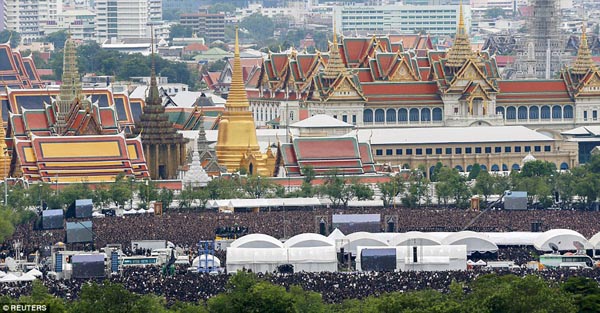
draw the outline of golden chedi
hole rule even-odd
[[[272,154],[261,154],[257,139],[255,126],[253,117],[249,109],[249,103],[245,89],[243,78],[239,49],[238,31],[236,27],[235,46],[232,79],[228,96],[224,111],[221,117],[218,128],[218,137],[216,147],[216,152],[219,165],[226,167],[228,173],[236,172],[241,169],[245,169],[250,174],[254,174],[264,176],[272,176],[275,168],[275,159]]]

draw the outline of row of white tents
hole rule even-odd
[[[600,249],[600,233],[588,240],[576,231],[565,229],[555,229],[544,232],[475,232],[471,231],[451,232],[417,232],[395,233],[378,233],[358,232],[347,235],[336,229],[327,237],[313,233],[306,233],[297,235],[283,242],[273,237],[263,234],[251,234],[240,238],[231,243],[227,250],[227,271],[235,271],[244,268],[260,272],[274,271],[281,264],[293,264],[295,271],[337,271],[337,252],[344,251],[356,256],[360,249],[371,247],[412,247],[435,246],[443,247],[450,246],[465,246],[467,256],[476,253],[496,253],[499,246],[532,246],[542,252],[552,251],[551,245],[556,245],[560,251],[577,250],[582,246],[586,249]]]
[[[229,208],[272,208],[295,207],[317,207],[331,205],[332,203],[328,199],[310,198],[263,198],[259,199],[235,199],[213,200],[208,200],[206,207],[210,209]],[[351,207],[383,207],[383,200],[364,200],[360,201],[356,200],[354,201],[349,201],[348,206]]]
[[[39,270],[35,269],[32,269],[27,272],[24,273],[20,272],[10,272],[6,273],[2,271],[0,271],[0,283],[10,283],[17,282],[32,281],[37,279],[42,276],[42,274]]]

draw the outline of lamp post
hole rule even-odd
[[[136,176],[132,175],[130,177],[130,194],[131,192],[130,199],[130,209],[133,210],[133,197],[134,193],[133,192],[133,188],[135,177]]]

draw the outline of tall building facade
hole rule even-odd
[[[157,22],[162,21],[162,0],[148,0],[148,20],[152,22]]]
[[[5,0],[0,0],[0,31],[3,31],[5,27],[5,13],[4,15],[5,9],[5,4],[6,4]]]
[[[388,5],[384,6],[340,6],[334,8],[334,21],[340,28],[343,33],[387,33],[396,32],[404,34],[423,32],[434,35],[453,35],[457,28],[457,17],[459,9],[458,5]],[[468,32],[471,22],[471,12],[469,7],[465,7],[464,14],[467,30]]]
[[[219,40],[223,41],[225,38],[224,32],[225,26],[225,15],[221,14],[192,13],[188,14],[182,14],[180,17],[180,25],[191,27],[198,37],[203,37],[206,43],[210,43]]]
[[[95,0],[96,22],[96,32],[97,40],[100,42],[113,38],[142,38],[147,37],[147,24],[149,20],[149,0]]]
[[[20,33],[22,42],[26,44],[44,37],[43,25],[48,21],[55,20],[62,11],[62,0],[3,0],[4,29],[15,31]]]

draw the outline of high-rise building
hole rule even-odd
[[[210,43],[219,40],[223,41],[225,37],[224,31],[225,27],[225,15],[220,14],[193,13],[189,14],[182,14],[180,17],[180,25],[191,27],[198,37],[203,37],[207,43]]]
[[[62,0],[3,0],[4,19],[4,28],[20,33],[22,42],[26,44],[44,37],[43,26],[47,21],[55,20],[62,10]]]
[[[334,21],[340,28],[343,33],[383,33],[398,32],[404,34],[423,32],[435,35],[453,35],[457,27],[457,17],[459,9],[459,5],[387,5],[383,6],[340,6],[334,8]],[[464,14],[467,30],[469,29],[471,18],[471,12],[469,7],[465,5]]]
[[[4,5],[5,7],[5,0],[0,0],[0,31],[3,31],[5,27],[5,16],[4,14],[5,10]]]
[[[162,20],[162,11],[163,9],[162,4],[162,0],[148,0],[148,21],[155,22],[163,21]]]
[[[142,38],[147,37],[147,24],[149,20],[149,0],[95,0],[96,22],[96,28],[97,40],[100,42],[112,38]]]

